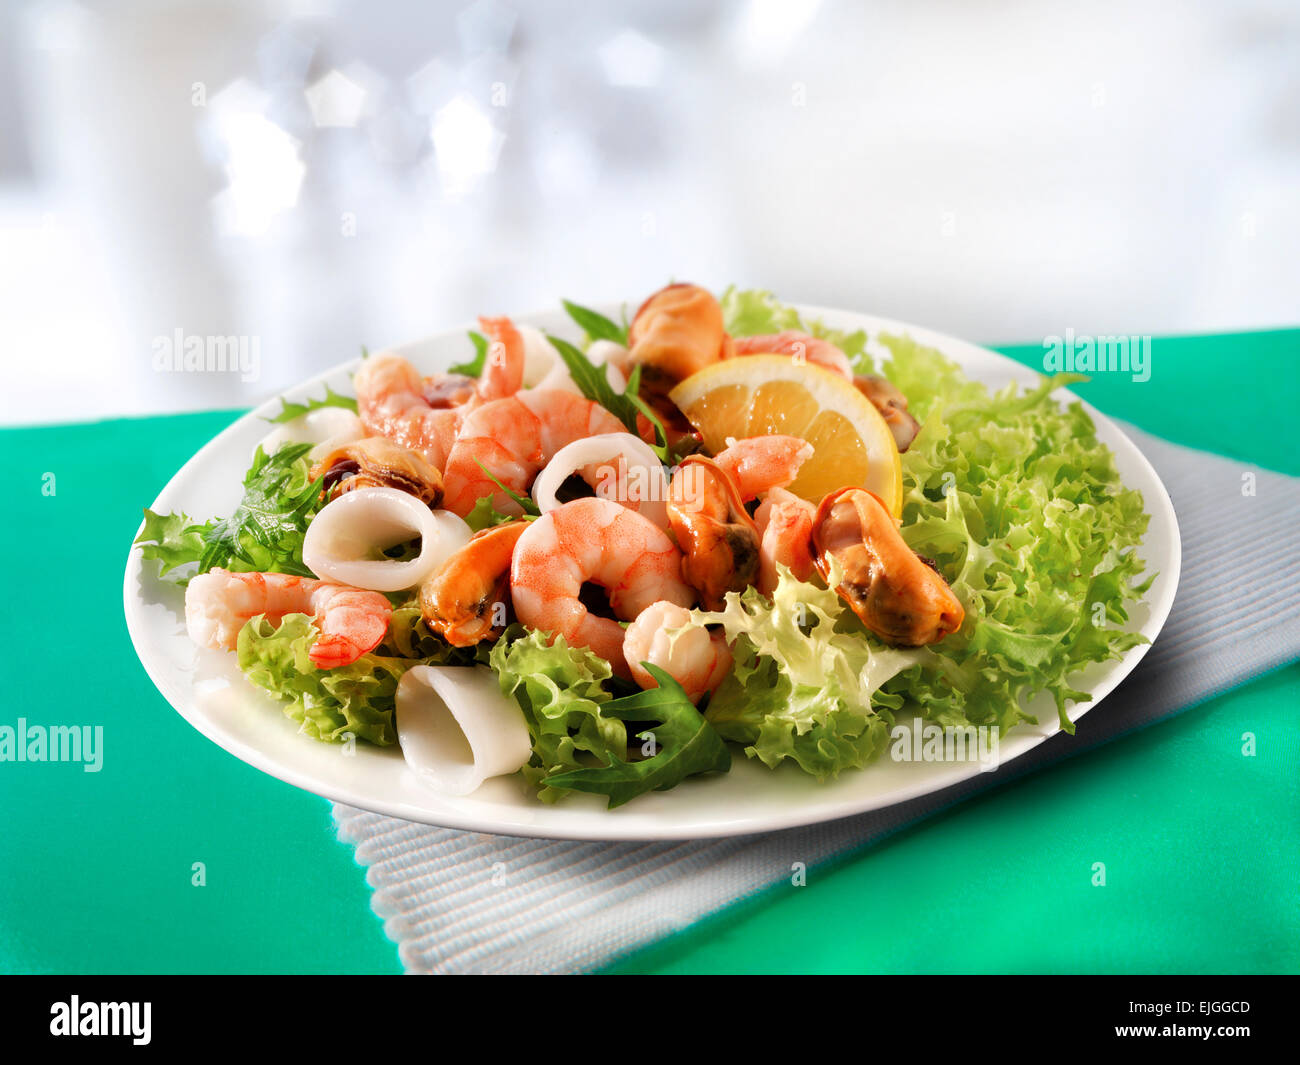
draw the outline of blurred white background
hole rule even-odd
[[[9,0],[0,10],[0,321],[3,325],[3,422],[16,423],[249,404],[369,347],[376,349],[487,314],[536,309],[559,301],[638,300],[671,278],[771,288],[789,300],[838,305],[915,321],[981,342],[1034,341],[1059,332],[1149,334],[1237,330],[1300,323],[1300,4],[1254,0],[1232,3],[843,2],[804,0],[441,3],[307,0],[252,4],[211,0]],[[154,370],[154,338],[182,335],[256,338],[260,376]]]

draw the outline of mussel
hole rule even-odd
[[[679,283],[667,286],[649,297],[638,310],[629,328],[628,368],[641,364],[643,393],[664,395],[680,381],[729,355],[731,342],[725,331],[721,306],[712,293],[698,285]]]
[[[920,425],[908,410],[908,402],[903,393],[884,377],[877,375],[860,375],[854,377],[854,385],[877,409],[890,429],[900,453],[906,452],[920,430]]]
[[[739,491],[730,475],[714,460],[701,456],[692,456],[683,460],[671,483],[667,508],[669,521],[683,556],[681,567],[682,579],[699,593],[701,603],[706,610],[722,610],[728,591],[741,591],[757,582],[759,570],[759,535],[753,520],[744,507]]]
[[[383,436],[373,436],[339,448],[326,455],[312,470],[312,477],[324,477],[322,493],[324,500],[333,500],[343,493],[362,487],[391,487],[412,495],[435,509],[443,499],[443,481],[441,473],[422,456]]]
[[[935,643],[962,627],[965,610],[942,576],[906,544],[891,513],[876,495],[862,488],[845,487],[823,498],[813,521],[814,557],[818,571],[828,584],[838,579],[835,590],[869,629],[887,643],[897,646],[918,646]]]

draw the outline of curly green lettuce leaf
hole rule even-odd
[[[911,548],[936,561],[967,612],[963,629],[926,650],[918,660],[885,682],[876,695],[946,726],[996,725],[1003,731],[1032,718],[1023,708],[1039,692],[1051,693],[1063,730],[1073,733],[1066,706],[1090,698],[1069,680],[1090,664],[1116,659],[1146,638],[1126,630],[1130,604],[1144,596],[1152,581],[1136,551],[1149,523],[1140,493],[1123,486],[1110,451],[1097,438],[1095,425],[1078,402],[1061,409],[1050,393],[1081,378],[1072,374],[1043,378],[1037,387],[1023,390],[1013,383],[996,392],[968,378],[957,363],[909,337],[883,334],[875,338],[889,358],[877,366],[859,333],[846,336],[807,322],[766,293],[727,291],[722,298],[728,330],[739,335],[803,328],[844,348],[858,373],[882,373],[908,397],[910,411],[923,423],[919,436],[902,458],[905,492],[902,534]],[[765,681],[778,682],[760,655],[750,675],[740,654],[736,672],[758,701]]]
[[[141,547],[141,556],[147,560],[157,560],[160,564],[159,575],[165,577],[170,573],[198,562],[206,547],[203,537],[204,525],[194,525],[185,513],[158,514],[145,507],[143,528],[133,543]],[[168,580],[184,583],[188,580],[189,573],[171,575]]]
[[[385,637],[376,652],[379,656],[412,660],[412,664],[430,664],[467,666],[488,664],[491,645],[483,641],[470,647],[455,647],[431,629],[423,617],[417,592],[389,594],[393,607]]]
[[[865,350],[868,337],[864,330],[846,332],[829,328],[819,319],[803,320],[795,308],[782,304],[769,292],[762,290],[739,290],[731,285],[720,298],[724,319],[724,326],[729,335],[742,337],[774,334],[789,330],[804,332],[838,346],[856,367],[861,363],[860,373],[871,373],[870,362]]]
[[[603,684],[613,675],[609,663],[586,648],[570,647],[561,635],[551,645],[548,634],[516,624],[509,627],[490,651],[489,664],[496,671],[503,693],[514,697],[521,707],[532,738],[533,756],[522,772],[544,802],[556,802],[566,792],[549,786],[549,777],[573,769],[608,763],[609,756],[625,757],[628,738],[623,720],[606,716],[600,710],[614,698]]]
[[[416,662],[372,653],[364,655],[351,665],[321,670],[308,657],[319,631],[308,615],[300,614],[285,615],[278,626],[264,615],[249,620],[240,631],[237,644],[238,665],[250,682],[272,694],[282,704],[285,715],[300,723],[302,733],[324,742],[344,742],[351,736],[385,747],[397,742],[394,719],[396,688],[404,671]]]
[[[706,717],[722,737],[745,745],[746,753],[773,769],[787,758],[821,782],[834,777],[846,769],[865,767],[885,750],[893,723],[890,703],[902,704],[877,693],[865,701],[859,688],[845,689],[838,679],[831,678],[823,685],[796,684],[774,658],[759,655],[750,641],[741,636],[733,650],[734,669],[710,702]]]
[[[796,579],[783,567],[778,567],[778,584],[770,600],[751,587],[743,593],[728,593],[722,611],[693,611],[694,624],[720,624],[733,645],[734,669],[710,699],[705,717],[724,738],[747,745],[745,753],[772,768],[788,758],[819,780],[833,778],[845,769],[862,767],[876,758],[886,746],[900,697],[881,694],[881,686],[901,671],[925,659],[926,651],[887,648],[866,631],[836,593]]]
[[[725,329],[731,336],[750,336],[774,334],[787,330],[803,330],[804,326],[797,311],[793,308],[782,304],[770,292],[762,290],[740,290],[730,285],[719,298],[722,309]]]
[[[903,535],[911,548],[937,561],[968,613],[961,631],[932,648],[934,660],[895,679],[887,689],[944,726],[997,725],[1003,730],[1032,718],[1022,707],[1038,691],[1051,693],[1063,730],[1073,732],[1066,704],[1090,699],[1067,679],[1090,664],[1117,658],[1146,638],[1126,630],[1129,603],[1142,597],[1152,581],[1136,551],[1149,522],[1140,493],[1122,486],[1111,451],[1098,441],[1094,423],[1077,401],[1062,409],[1050,396],[1057,387],[1081,379],[1071,374],[1042,379],[1036,388],[1021,391],[1014,383],[995,393],[965,377],[954,363],[910,338],[882,335],[878,340],[893,356],[883,369],[923,421],[922,430],[903,459],[905,485]]]
[[[654,724],[636,734],[646,742],[641,750],[649,756],[633,761],[618,757],[612,750],[606,753],[607,764],[599,768],[580,768],[550,775],[546,782],[550,788],[574,790],[606,796],[611,810],[650,790],[667,790],[694,774],[729,771],[732,757],[721,737],[704,719],[678,683],[667,673],[650,663],[644,664],[659,686],[605,703],[599,711],[603,717]]]
[[[1064,731],[1073,732],[1066,704],[1090,699],[1067,680],[1091,663],[1117,658],[1146,638],[1126,630],[1129,603],[1143,596],[1152,580],[1135,550],[1148,524],[1140,493],[1122,486],[1110,451],[1098,442],[1092,420],[1077,402],[1062,410],[1048,396],[1059,380],[1046,378],[1038,388],[1021,393],[1012,386],[995,394],[961,381],[934,400],[921,389],[917,363],[934,364],[934,353],[884,337],[896,355],[886,372],[911,383],[932,411],[913,446],[903,457],[905,484],[903,536],[913,549],[939,562],[968,615],[961,631],[933,648],[936,662],[900,678],[890,687],[940,724],[1010,726],[1031,718],[1022,705],[1039,690],[1051,692]]]

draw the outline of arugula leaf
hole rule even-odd
[[[501,513],[494,507],[494,496],[485,496],[479,498],[471,510],[464,519],[474,533],[511,521],[516,520],[516,516]]]
[[[620,326],[600,313],[581,306],[567,300],[562,300],[562,304],[569,315],[584,331],[590,340],[609,340],[624,346],[628,344],[627,326]]]
[[[485,366],[490,344],[483,335],[475,331],[471,330],[468,335],[474,346],[476,353],[474,359],[468,362],[456,364],[449,367],[449,373],[477,377],[481,375]]]
[[[327,384],[325,399],[309,399],[306,404],[293,403],[281,398],[282,409],[277,415],[264,419],[271,423],[286,423],[318,409],[332,407],[343,408],[355,413],[358,409],[356,398],[335,393]]]
[[[284,445],[271,457],[259,447],[244,481],[245,495],[231,517],[196,524],[184,513],[161,515],[145,509],[145,525],[136,539],[144,558],[160,560],[160,576],[195,562],[198,568],[167,578],[185,585],[192,576],[219,567],[238,572],[279,572],[308,577],[314,576],[301,559],[302,540],[309,522],[319,506],[320,481],[310,478],[311,462],[307,455],[314,445],[306,443]]]
[[[304,443],[284,445],[271,457],[259,446],[244,482],[244,497],[231,516],[209,524],[204,535],[207,546],[199,561],[199,572],[205,572],[215,567],[228,568],[236,559],[259,571],[284,572],[304,576],[313,576],[301,560],[302,540],[311,516],[319,505],[320,479],[312,480],[307,456],[314,444]]]
[[[507,495],[523,509],[525,514],[533,517],[540,516],[541,512],[536,503],[529,497],[521,495],[504,484],[479,460],[475,459],[476,463],[501,491]],[[489,506],[493,513],[497,513],[492,503],[493,497],[481,497],[475,508],[486,498]]]
[[[725,772],[730,769],[731,756],[723,740],[704,719],[675,680],[657,666],[642,663],[660,686],[605,703],[598,710],[601,717],[612,717],[623,721],[658,722],[657,727],[637,733],[639,739],[653,738],[658,753],[641,761],[626,762],[610,751],[604,752],[609,765],[602,768],[580,768],[548,776],[545,783],[550,787],[604,795],[608,797],[608,808],[615,808],[650,790],[665,790],[675,786],[688,776],[711,771]]]
[[[599,404],[620,420],[631,433],[640,437],[638,415],[644,415],[653,427],[657,442],[651,445],[661,460],[669,463],[672,458],[667,442],[667,435],[658,416],[638,395],[640,380],[640,365],[634,368],[624,392],[618,393],[610,383],[602,367],[596,366],[576,347],[563,339],[548,335],[547,339],[554,345],[564,362],[574,382],[586,398]]]

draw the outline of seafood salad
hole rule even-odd
[[[1123,627],[1150,583],[1136,550],[1148,523],[1140,494],[1124,487],[1085,410],[1051,398],[1072,374],[994,392],[910,337],[836,331],[763,293],[673,283],[618,320],[566,301],[580,344],[501,317],[481,318],[465,343],[465,361],[431,376],[394,351],[366,354],[353,377],[353,396],[337,392],[282,407],[251,459],[241,502],[230,516],[206,520],[148,510],[136,542],[162,578],[185,585],[185,625],[195,645],[233,653],[247,681],[270,694],[312,740],[397,745],[422,784],[450,795],[470,795],[491,777],[514,776],[546,803],[586,791],[617,807],[648,792],[726,773],[738,755],[824,782],[881,757],[898,716],[1006,731],[1029,720],[1028,699],[1049,691],[1068,732],[1067,703],[1088,699],[1069,680],[1088,664],[1118,657],[1145,638]]]

